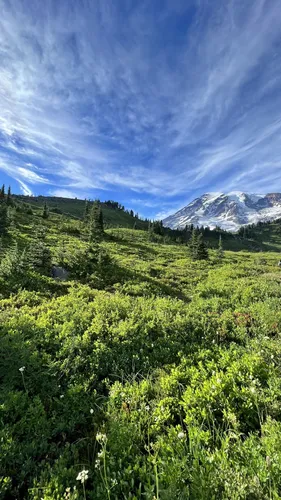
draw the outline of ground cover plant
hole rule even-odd
[[[17,198],[0,202],[1,255],[0,268],[0,499],[58,500],[63,499],[147,499],[151,500],[192,499],[281,499],[281,281],[278,253],[248,251],[249,243],[239,252],[228,250],[223,236],[215,249],[205,238],[204,258],[199,258],[191,245],[166,240],[160,225],[156,231],[105,226],[98,208],[78,217],[63,213],[58,202],[56,211],[35,201],[32,206]],[[279,248],[279,222],[254,229],[263,248]],[[53,278],[53,266],[68,270],[67,279],[63,281]]]

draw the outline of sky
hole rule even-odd
[[[37,194],[118,201],[145,216],[160,218],[174,212],[205,192],[238,190],[253,193],[281,192],[281,13],[280,0],[6,0],[0,0],[0,183],[11,184],[14,193]]]

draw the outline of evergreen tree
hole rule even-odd
[[[8,206],[11,206],[13,203],[11,192],[11,188],[9,185],[7,195],[7,199],[6,201]]]
[[[197,260],[198,258],[198,244],[199,232],[197,228],[193,228],[191,233],[191,237],[189,245],[190,257],[191,255],[192,260]]]
[[[33,241],[28,249],[27,258],[30,268],[38,272],[45,274],[50,274],[51,270],[52,262],[51,253],[50,249],[46,246],[45,242],[36,238]]]
[[[219,243],[216,253],[217,260],[221,261],[222,260],[224,256],[224,252],[222,243],[222,239],[221,234],[219,238]]]
[[[5,185],[3,184],[1,189],[0,192],[0,199],[1,201],[5,199]]]
[[[30,268],[40,273],[50,275],[51,271],[52,263],[52,259],[51,252],[46,243],[46,233],[45,228],[38,228],[36,231],[31,243],[27,251],[27,261]]]
[[[208,250],[205,243],[203,239],[203,235],[202,234],[198,228],[193,228],[189,245],[190,255],[193,261],[194,260],[207,260],[208,258]]]
[[[45,201],[42,214],[43,219],[47,219],[49,216],[49,209],[47,204]]]
[[[89,241],[91,242],[97,239],[101,238],[104,232],[103,215],[100,203],[97,201],[95,201],[92,207],[90,215],[89,228]]]
[[[163,221],[154,221],[151,226],[151,229],[152,233],[159,235],[164,235]]]
[[[9,224],[9,220],[8,209],[6,203],[2,203],[4,202],[0,203],[0,235],[2,235],[6,234]]]
[[[207,247],[203,239],[203,236],[201,232],[198,237],[197,256],[197,260],[206,260],[209,258],[208,251]]]
[[[88,200],[85,200],[84,214],[83,217],[84,222],[88,222],[90,211],[90,206]]]
[[[7,250],[4,256],[1,260],[0,267],[0,275],[6,279],[12,277],[18,278],[24,275],[26,267],[27,262],[26,261],[26,254],[25,250],[23,251],[19,251],[17,243],[14,243],[12,247]]]

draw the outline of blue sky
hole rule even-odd
[[[204,192],[241,190],[261,193],[281,190],[281,9],[279,0],[141,0],[0,0],[0,182],[11,183],[14,192],[109,199],[115,199],[145,216],[162,217],[173,212]]]

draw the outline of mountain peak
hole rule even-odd
[[[208,226],[211,228],[218,226],[230,231],[237,231],[241,226],[258,222],[272,220],[281,217],[281,193],[257,194],[252,194],[239,191],[227,192],[229,193],[217,192],[204,193],[201,197],[197,198],[173,215],[166,218],[163,222],[165,226],[173,228],[182,228],[189,224]]]

